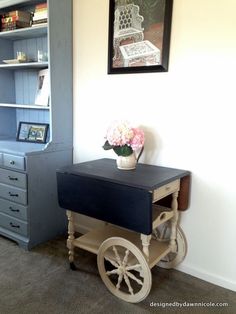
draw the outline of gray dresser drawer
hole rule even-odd
[[[27,204],[27,195],[26,190],[21,189],[7,185],[0,183],[0,197],[10,200],[14,202],[19,203],[25,205]]]
[[[27,188],[26,179],[26,174],[13,171],[5,169],[0,168],[0,182],[3,183],[25,189]]]
[[[5,154],[4,152],[3,157],[3,165],[7,167],[9,167],[15,169],[25,170],[25,158],[21,156],[17,156],[9,154]]]
[[[16,233],[20,234],[24,236],[27,236],[27,223],[20,220],[4,214],[2,213],[0,213],[0,226],[9,230]]]
[[[8,215],[13,216],[19,219],[26,220],[27,220],[27,207],[23,206],[19,204],[14,203],[10,201],[6,200],[0,198],[0,212],[2,212]]]

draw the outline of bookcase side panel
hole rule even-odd
[[[72,63],[72,1],[70,0],[66,1],[62,0],[48,0],[49,12],[49,27],[48,31],[49,41],[49,65],[51,84],[51,92],[50,96],[51,100],[51,112],[52,134],[52,141],[55,143],[65,143],[72,147],[72,137],[73,127],[72,123],[73,119],[72,112],[72,105],[73,101],[72,96],[72,78],[73,76]]]
[[[28,197],[30,209],[29,214],[30,228],[30,232],[32,239],[32,244],[36,244],[49,239],[58,234],[66,233],[67,229],[67,219],[63,210],[59,208],[57,196],[56,169],[72,163],[72,151],[70,150],[64,151],[55,151],[48,153],[30,155],[27,159],[28,183],[31,188],[28,190]]]

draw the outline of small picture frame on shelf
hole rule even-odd
[[[22,122],[19,122],[19,124],[17,134],[17,141],[27,142],[34,143],[46,143],[47,136],[49,125],[50,124],[44,123]]]
[[[49,104],[49,74],[48,69],[45,69],[38,72],[37,88],[35,98],[35,104],[41,106],[48,106]]]

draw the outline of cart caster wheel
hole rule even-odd
[[[77,268],[74,263],[75,262],[70,262],[70,269],[74,271],[78,269]]]
[[[183,261],[186,255],[187,251],[187,242],[184,234],[181,228],[178,225],[177,229],[176,246],[176,252],[171,252],[161,259],[157,265],[158,266],[162,268],[169,269],[175,268],[178,265]],[[155,230],[155,234],[154,238],[156,237],[158,241],[167,242],[165,241],[170,241],[170,225],[167,221],[167,223],[160,226]],[[161,226],[161,230],[159,229]]]
[[[142,252],[132,243],[124,238],[116,237],[111,237],[103,242],[100,247],[98,252],[97,261],[98,268],[101,278],[109,291],[117,297],[127,302],[136,303],[141,301],[146,298],[150,291],[152,282],[151,272],[148,264]]]

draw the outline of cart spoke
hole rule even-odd
[[[112,247],[116,257],[116,259],[119,265],[121,265],[121,260],[118,252],[115,246]]]
[[[119,270],[118,269],[114,269],[110,271],[108,271],[105,273],[109,276],[113,274],[119,274]]]
[[[116,262],[116,261],[109,259],[111,258],[105,257],[104,256],[105,260],[106,260],[111,263],[114,267],[118,268],[119,266]]]
[[[141,269],[141,265],[139,264],[134,264],[136,265],[127,266],[126,269],[127,271],[132,270],[138,269],[137,270]]]
[[[121,274],[123,273],[119,274],[118,281],[116,287],[118,289],[120,289],[120,285],[123,279],[123,274]]]
[[[125,255],[122,263],[123,267],[126,266],[128,260],[129,252],[131,251],[127,250],[125,251]]]
[[[133,295],[133,290],[131,286],[130,281],[127,275],[125,273],[124,275],[124,279],[128,287],[128,289],[131,295]]]
[[[140,285],[143,286],[143,282],[137,278],[131,273],[127,271],[126,272],[127,276],[134,280],[135,281]]]

